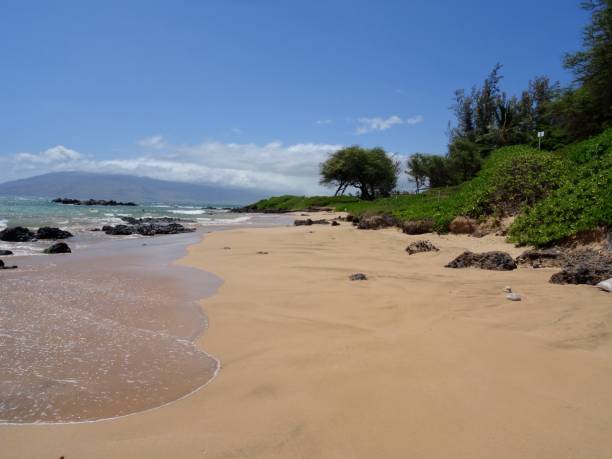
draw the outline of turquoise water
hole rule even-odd
[[[42,226],[56,226],[77,232],[108,224],[115,224],[122,223],[120,216],[145,217],[175,217],[194,220],[194,222],[205,225],[214,224],[228,224],[246,221],[245,215],[234,214],[226,210],[217,208],[211,209],[205,202],[201,205],[173,203],[153,203],[143,204],[135,207],[123,206],[80,206],[59,204],[51,202],[49,198],[0,197],[0,229],[9,226],[24,226],[36,228]]]
[[[173,217],[185,220],[183,225],[193,227],[251,225],[254,215],[239,214],[219,207],[213,208],[205,203],[201,205],[176,203],[148,203],[135,206],[90,206],[56,204],[49,198],[13,197],[0,197],[0,230],[14,226],[24,226],[34,230],[43,226],[58,227],[71,232],[76,236],[69,241],[81,247],[88,245],[93,240],[105,237],[104,233],[90,231],[95,228],[100,228],[105,225],[114,225],[124,223],[120,217]],[[49,243],[41,241],[30,243],[8,243],[0,241],[0,249],[12,250],[17,255],[40,254]]]

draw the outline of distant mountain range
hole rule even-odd
[[[0,196],[61,197],[84,199],[88,198],[124,201],[147,202],[194,202],[210,204],[245,204],[253,202],[272,194],[273,192],[257,191],[208,185],[202,185],[160,180],[143,177],[114,174],[104,174],[77,172],[56,172],[23,179],[0,183]]]

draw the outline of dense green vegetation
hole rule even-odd
[[[288,195],[284,195],[261,200],[246,207],[249,210],[262,212],[269,211],[294,211],[303,210],[314,207],[332,207],[341,206],[350,203],[358,202],[359,198],[347,196],[312,196],[312,197]]]
[[[561,152],[562,157],[567,166],[564,174],[560,177],[559,186],[547,197],[526,210],[517,219],[510,230],[510,240],[522,244],[546,245],[564,239],[580,232],[593,229],[599,226],[612,227],[612,128],[591,139],[572,146]]]
[[[415,220],[433,220],[435,231],[446,232],[451,221],[458,216],[467,216],[480,220],[519,215],[509,231],[509,239],[515,243],[543,246],[560,241],[581,231],[593,229],[599,226],[612,226],[612,128],[597,136],[572,145],[556,152],[541,151],[529,146],[514,146],[500,148],[489,155],[476,177],[458,186],[432,189],[420,194],[401,194],[369,201],[347,196],[322,196],[318,197],[282,196],[263,200],[251,206],[252,210],[300,210],[315,206],[326,206],[358,215],[369,214],[390,214],[402,221]]]

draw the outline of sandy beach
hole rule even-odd
[[[505,243],[503,238],[444,235],[407,236],[397,230],[361,231],[344,222],[338,227],[319,225],[304,227],[244,228],[209,234],[179,262],[208,271],[224,280],[216,294],[201,301],[210,326],[196,344],[222,362],[219,374],[208,386],[189,397],[160,408],[114,420],[80,424],[0,426],[0,457],[8,458],[287,458],[608,458],[612,447],[612,297],[590,286],[563,286],[547,283],[555,269],[520,269],[509,272],[443,268],[445,264],[463,251],[505,250],[514,256],[523,251]],[[441,251],[408,256],[404,249],[409,242],[428,238]],[[506,301],[502,290],[507,284],[524,297],[521,302]],[[347,276],[360,271],[368,275],[368,281],[351,282]]]

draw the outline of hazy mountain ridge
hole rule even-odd
[[[245,204],[269,195],[271,192],[249,190],[245,189],[167,181],[138,176],[76,172],[57,172],[11,181],[0,183],[0,196],[57,197],[66,197],[80,199],[88,198],[142,202],[196,202],[212,204]]]

